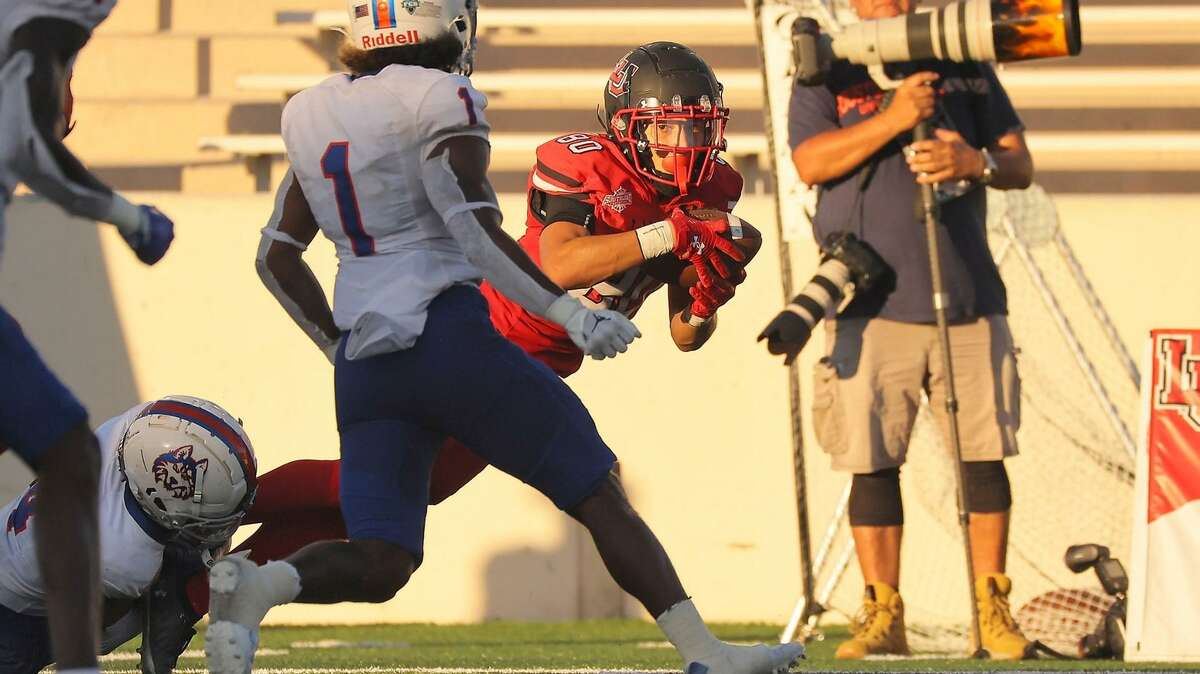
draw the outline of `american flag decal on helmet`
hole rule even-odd
[[[370,7],[366,4],[362,4],[355,6],[354,11],[354,17],[357,21],[357,19],[366,18],[370,13]]]

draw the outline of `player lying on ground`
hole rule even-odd
[[[226,546],[256,491],[256,464],[249,438],[236,420],[216,404],[195,397],[173,396],[137,406],[101,425],[96,434],[99,439],[99,540],[104,632],[102,650],[107,653],[142,630],[144,621],[156,611],[155,589],[165,581],[161,568],[185,569],[177,560],[194,560],[193,572],[202,566],[201,554]],[[46,520],[34,505],[43,498],[41,482],[34,482],[25,493],[0,510],[4,531],[0,554],[0,672],[7,674],[35,674],[54,662],[50,627],[46,618],[48,589],[36,540],[40,530],[62,526],[61,520]],[[157,672],[152,662],[142,663]]]
[[[456,436],[488,462],[534,486],[587,527],[616,582],[642,602],[689,661],[723,672],[767,672],[785,668],[803,652],[798,645],[741,648],[717,641],[699,619],[659,542],[629,504],[612,470],[616,458],[600,439],[586,410],[549,368],[533,360],[492,328],[476,281],[482,276],[530,311],[560,325],[585,354],[602,357],[622,352],[637,332],[623,315],[609,310],[590,311],[551,282],[499,228],[499,210],[485,172],[489,153],[484,99],[463,76],[450,75],[469,43],[475,13],[465,2],[445,2],[438,17],[359,11],[350,3],[356,48],[348,57],[354,76],[338,75],[292,99],[283,113],[283,134],[293,169],[280,190],[278,224],[268,229],[270,238],[303,250],[319,229],[336,243],[340,261],[333,313],[325,305],[321,288],[299,259],[277,281],[306,324],[327,341],[340,333],[335,359],[335,388],[341,445],[341,503],[349,540],[315,543],[284,560],[259,566],[238,557],[219,561],[210,572],[211,613],[205,648],[211,672],[249,672],[257,645],[259,624],[271,606],[292,602],[388,601],[403,586],[421,562],[431,466],[443,439]],[[688,258],[712,259],[716,233],[699,221],[689,221]],[[413,46],[370,48],[397,42],[398,35],[421,40]],[[663,226],[658,235],[662,241],[678,230]]]
[[[718,301],[710,302],[703,292],[689,297],[687,285],[696,288],[695,268],[669,254],[648,259],[641,253],[635,221],[666,221],[680,204],[718,211],[729,210],[740,197],[742,180],[730,166],[715,162],[692,177],[686,174],[689,156],[678,162],[684,185],[675,184],[675,151],[638,154],[635,142],[623,144],[600,134],[573,134],[554,139],[539,148],[536,173],[531,174],[527,203],[538,204],[527,213],[527,232],[519,243],[553,279],[593,306],[617,309],[632,318],[646,297],[667,281],[672,335],[680,350],[698,349],[712,333]],[[296,461],[261,477],[259,495],[245,521],[263,524],[238,550],[247,550],[255,563],[283,559],[312,542],[346,538],[338,499],[339,465],[337,461]],[[632,64],[639,67],[632,87],[622,87],[620,97],[604,93],[613,114],[629,109],[630,91],[656,87],[655,97],[669,101],[677,94],[698,100],[703,94],[718,102],[720,89],[703,60],[678,45],[659,43],[640,48],[622,60],[617,76]],[[562,330],[533,316],[489,285],[483,284],[494,328],[564,379],[578,369],[584,355]],[[184,586],[176,586],[174,597],[179,609],[147,633],[146,642],[160,653],[154,660],[170,669],[194,632],[192,626],[208,611],[207,575],[199,572]],[[430,503],[434,504],[455,493],[486,466],[482,459],[455,440],[449,438],[439,451],[432,471]],[[260,269],[270,286],[278,288],[272,266],[298,262],[297,249],[268,237],[260,252]],[[668,131],[678,121],[700,128],[723,122],[726,112],[718,107],[707,113],[711,118],[673,120],[661,112],[656,122]],[[749,263],[762,241],[752,226],[739,224],[743,231],[736,243]],[[724,290],[723,300],[732,295],[733,287],[716,275],[713,287]],[[567,242],[594,246],[590,254],[576,255]],[[659,72],[652,59],[672,67]],[[711,152],[719,142],[719,136],[709,140]],[[740,265],[730,259],[725,263],[735,271]]]
[[[38,475],[41,486],[34,510],[41,519],[57,522],[56,526],[39,529],[36,538],[42,574],[49,590],[45,598],[54,653],[61,670],[96,671],[100,615],[96,496],[97,492],[97,450],[84,407],[46,366],[15,320],[0,306],[0,446],[11,447]],[[7,0],[0,5],[0,177],[0,254],[3,248],[5,207],[20,181],[73,214],[115,224],[141,261],[152,264],[164,255],[174,234],[171,221],[150,207],[136,207],[92,176],[60,141],[70,127],[69,109],[64,115],[64,91],[69,94],[68,77],[76,53],[88,40],[92,30],[106,19],[116,0]]]

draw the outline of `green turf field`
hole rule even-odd
[[[417,624],[350,627],[342,626],[265,628],[255,670],[270,674],[365,674],[369,672],[406,671],[452,674],[488,671],[505,673],[540,672],[547,674],[585,670],[619,671],[680,670],[679,660],[652,623],[628,620],[550,624],[495,622],[480,625],[438,626]],[[825,639],[810,644],[809,657],[797,670],[914,671],[981,670],[1152,669],[1181,669],[1178,665],[1132,667],[1110,662],[1067,662],[1047,660],[1010,664],[941,658],[933,659],[872,660],[842,664],[832,658],[837,641],[845,636],[844,628],[830,628]],[[773,641],[780,631],[777,626],[757,624],[724,624],[713,627],[718,636],[736,642]],[[131,644],[108,658],[104,665],[106,672],[138,672],[137,656]],[[203,672],[202,635],[194,639],[185,658],[180,661],[180,672]]]

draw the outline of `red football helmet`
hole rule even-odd
[[[670,42],[655,42],[637,48],[618,61],[606,85],[604,95],[609,135],[622,146],[635,169],[654,182],[674,187],[683,195],[713,176],[719,153],[725,149],[724,131],[730,112],[723,104],[722,87],[705,61],[685,46]]]

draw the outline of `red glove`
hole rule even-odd
[[[715,279],[711,285],[700,283],[688,289],[693,301],[690,307],[691,316],[707,321],[714,316],[718,308],[727,303],[735,294],[736,287],[745,277],[745,270],[739,270],[738,277],[731,282],[723,279]]]
[[[682,260],[692,263],[696,268],[701,284],[712,286],[715,276],[728,280],[732,273],[721,257],[722,253],[737,262],[742,262],[745,258],[743,252],[728,239],[720,235],[729,231],[728,218],[723,216],[714,220],[700,220],[689,215],[677,207],[667,218],[674,230],[675,245],[671,252]]]

